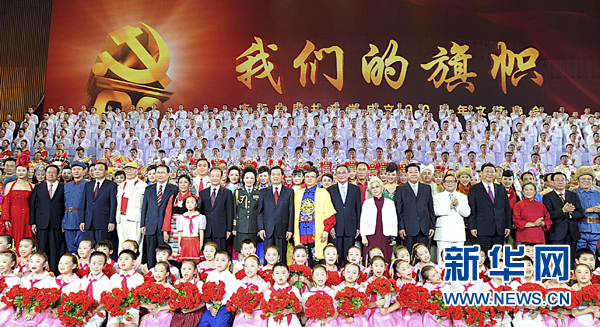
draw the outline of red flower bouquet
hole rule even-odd
[[[333,303],[333,299],[329,295],[322,293],[316,293],[308,298],[305,304],[305,313],[309,318],[317,321],[325,319],[334,315],[335,309]]]
[[[300,277],[302,276],[310,280],[312,277],[312,271],[310,267],[303,265],[293,264],[289,266],[290,272],[290,277],[296,276]],[[295,283],[293,285],[299,289],[301,289],[303,285],[303,283],[299,281]]]
[[[225,283],[221,281],[217,283],[213,282],[207,282],[203,284],[202,289],[202,293],[201,297],[204,302],[212,302],[215,309],[219,310],[223,304],[214,304],[214,303],[222,300],[225,293]]]
[[[368,276],[366,272],[360,272],[360,275],[356,282],[356,283],[361,284],[365,281],[367,280]]]
[[[330,287],[339,285],[343,280],[339,273],[335,271],[327,271],[328,279],[327,277],[326,286]]]
[[[518,306],[493,306],[495,307],[490,307],[490,314],[492,317],[496,317],[497,313],[504,312],[511,312],[515,313],[519,311],[519,310]],[[493,294],[491,294],[492,298],[494,297],[494,293],[500,292],[511,291],[512,289],[510,286],[506,285],[500,285],[497,289],[489,291]]]
[[[85,291],[80,291],[78,292],[63,296],[62,304],[58,308],[59,319],[64,326],[71,327],[80,327],[90,320],[91,316],[87,315],[87,313],[92,311],[97,306],[97,302],[91,297],[87,296]]]
[[[395,282],[393,279],[389,279],[384,277],[380,277],[372,281],[367,287],[366,293],[369,294],[375,293],[384,297],[388,294],[392,293],[395,289]]]
[[[101,299],[100,303],[112,317],[122,316],[126,314],[127,309],[134,301],[133,296],[128,287],[124,288],[116,288],[109,292],[104,291],[101,295]]]
[[[544,301],[549,290],[545,287],[542,285],[535,283],[523,283],[523,284],[517,287],[517,291],[520,292],[532,292],[537,291],[542,293]],[[539,309],[541,313],[548,313],[549,310],[545,306],[541,306],[537,309]]]
[[[175,310],[178,309],[188,309],[188,310],[197,308],[202,302],[198,287],[194,284],[189,282],[185,282],[174,285],[174,291],[171,291],[171,295],[167,301],[167,302],[171,309]]]
[[[345,288],[337,292],[335,299],[339,302],[338,312],[346,317],[351,317],[356,314],[363,313],[367,310],[368,300],[366,294],[355,289],[351,287],[345,287]]]
[[[108,263],[102,271],[102,273],[108,277],[109,278],[113,275],[114,271],[113,270],[113,265],[110,265]]]
[[[489,307],[485,306],[473,307],[468,306],[464,308],[466,316],[465,323],[470,326],[485,327],[495,326],[496,322],[493,318],[488,324],[485,324],[485,320],[490,316]]]
[[[144,280],[144,282],[153,281],[154,281],[154,279],[153,275],[151,271],[148,271],[144,276],[143,274]]]
[[[153,281],[147,281],[139,286],[132,290],[132,294],[134,298],[134,302],[132,303],[132,307],[136,308],[141,304],[154,304],[159,306],[163,303],[169,299],[171,293],[170,290],[152,280]]]
[[[266,319],[268,317],[273,317],[274,321],[277,322],[281,321],[284,317],[283,310],[288,309],[292,309],[292,312],[295,313],[300,312],[302,308],[300,301],[293,291],[286,291],[286,289],[282,289],[278,290],[272,290],[270,298],[267,302],[264,298],[261,302],[260,307],[263,312],[261,316],[262,319]],[[290,321],[292,316],[288,316],[288,324]]]
[[[76,275],[80,278],[82,278],[86,276],[90,273],[90,269],[88,265],[84,265],[86,266],[77,269]]]
[[[236,274],[235,272],[235,276],[237,280],[242,280],[245,276],[246,278],[246,274],[244,269],[239,270]]]
[[[208,273],[203,271],[198,273],[198,279],[204,283],[205,283],[208,276]]]
[[[9,286],[6,283],[2,282],[0,282],[0,293],[4,292],[4,290]]]
[[[38,313],[42,312],[52,305],[57,303],[61,297],[61,293],[60,289],[56,288],[44,288],[38,289],[34,287],[32,290],[34,290],[34,300],[35,298],[34,312]]]
[[[406,307],[416,312],[422,313],[429,309],[429,303],[430,293],[425,287],[421,286],[417,286],[409,283],[410,284],[404,284],[398,293],[397,300],[402,308]]]
[[[227,302],[227,309],[230,313],[239,310],[250,315],[261,302],[264,296],[262,292],[259,292],[258,286],[254,285],[250,285],[248,288],[244,287],[239,287],[236,292],[232,294],[231,298]]]
[[[452,319],[456,321],[460,320],[466,315],[462,307],[452,305],[447,307],[444,301],[442,292],[438,290],[434,290],[430,292],[429,305],[428,311],[433,315],[437,315],[441,317],[444,317]]]
[[[16,309],[26,313],[30,313],[33,309],[35,305],[35,288],[27,289],[15,284],[2,298],[2,302],[9,306],[14,306]]]
[[[270,285],[274,285],[274,280],[272,276],[272,270],[268,269],[263,269],[265,270],[259,270],[258,275],[266,282],[272,284]]]
[[[592,284],[582,288],[581,290],[575,292],[574,296],[572,298],[572,307],[576,307],[582,304],[586,304],[589,306],[600,306],[600,285],[596,284]]]

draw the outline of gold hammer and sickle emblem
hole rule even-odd
[[[170,63],[170,55],[166,44],[163,39],[153,28],[142,22],[139,22],[137,27],[127,26],[118,30],[111,32],[105,43],[103,50],[98,56],[97,62],[92,66],[92,72],[97,76],[105,76],[109,70],[121,79],[134,83],[143,84],[149,84],[157,82],[164,88],[172,81],[166,74]],[[123,45],[127,46],[140,62],[133,66],[143,66],[141,69],[129,67],[127,61],[124,64],[113,57],[123,53]],[[147,48],[142,44],[138,38],[142,39],[147,35]]]

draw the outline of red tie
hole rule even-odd
[[[159,185],[158,195],[157,196],[158,206],[160,206],[162,199],[163,192],[162,187],[162,185]]]
[[[90,280],[88,285],[86,289],[86,295],[90,297],[93,297],[93,283],[97,281],[97,279],[94,279]]]
[[[199,187],[198,192],[204,189],[203,182],[203,178],[200,178]]]
[[[561,192],[559,195],[563,204],[565,203],[564,196]]]
[[[53,185],[51,182],[49,190],[49,196],[52,200],[53,192]]]
[[[99,184],[101,183],[97,182],[96,181],[96,186],[94,192],[94,197],[96,197],[99,189]]]
[[[132,276],[129,276],[125,274],[120,274],[119,276],[122,278],[121,285],[122,288],[126,288],[127,286],[127,278]]]
[[[278,191],[278,187],[275,187],[275,191],[274,196],[276,206],[277,205],[279,196]]]

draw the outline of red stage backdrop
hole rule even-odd
[[[211,106],[266,103],[273,107],[279,100],[291,107],[297,100],[308,106],[318,101],[326,105],[338,100],[342,106],[357,101],[365,105],[377,101],[382,106],[399,102],[412,104],[427,103],[435,111],[444,101],[454,108],[471,104],[489,111],[494,104],[506,107],[519,104],[528,109],[538,105],[552,111],[562,104],[571,112],[589,106],[597,110],[600,103],[600,44],[596,33],[600,28],[597,8],[542,1],[534,5],[523,1],[488,2],[419,0],[405,1],[279,1],[113,0],[94,1],[60,0],[53,4],[47,75],[45,107],[95,105],[101,110],[108,103],[118,103],[126,109],[132,104],[146,107],[154,103],[175,107],[182,102],[189,108],[206,104]]]

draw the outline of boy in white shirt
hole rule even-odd
[[[222,300],[217,303],[206,303],[207,309],[202,315],[202,317],[198,327],[227,327],[231,319],[231,313],[227,309],[225,305],[231,296],[238,288],[238,282],[233,274],[229,271],[230,261],[230,254],[226,251],[220,250],[215,253],[215,270],[209,273],[206,282],[218,282],[220,281],[225,283],[225,293]],[[214,308],[214,305],[222,305],[219,309]]]
[[[119,256],[118,263],[120,270],[119,274],[113,274],[110,281],[112,289],[128,287],[130,290],[144,283],[144,277],[133,269],[135,261],[137,255],[132,250],[122,250]],[[135,309],[130,307],[123,316],[109,317],[107,327],[118,327],[121,322],[126,322],[126,325],[139,325],[139,309]],[[125,321],[129,317],[133,318],[129,321]]]
[[[108,292],[112,289],[110,280],[107,276],[103,274],[103,269],[106,267],[107,257],[103,252],[96,251],[91,254],[89,261],[89,265],[90,273],[81,279],[81,289],[87,293],[85,294],[92,297],[99,303],[101,299],[101,295],[104,291]],[[92,318],[84,325],[87,327],[99,327],[103,324],[107,314],[103,307],[104,306],[97,306],[92,312]],[[97,314],[101,312],[101,316]]]

